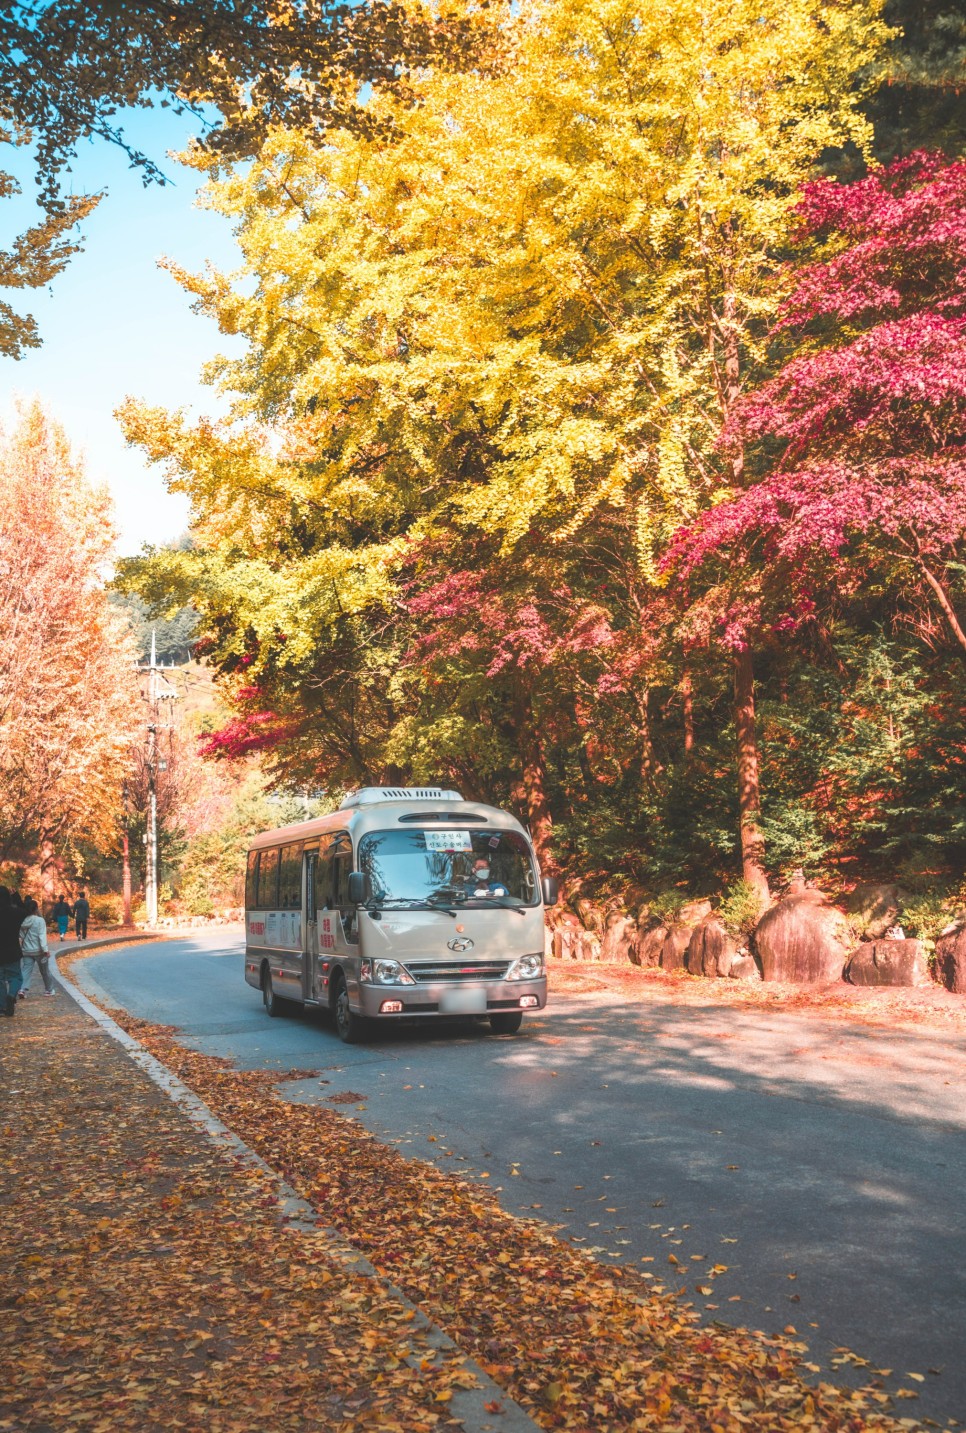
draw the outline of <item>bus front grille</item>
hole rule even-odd
[[[511,963],[505,960],[462,964],[440,961],[406,962],[406,968],[417,983],[455,983],[469,981],[500,981],[504,979]]]

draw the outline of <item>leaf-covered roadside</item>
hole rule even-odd
[[[369,1276],[351,1276],[328,1258],[326,1235],[284,1229],[273,1179],[233,1160],[213,1146],[94,1023],[63,995],[55,1001],[29,999],[1,1032],[0,1189],[6,1235],[0,1247],[0,1429],[28,1433],[81,1428],[93,1433],[180,1429],[227,1433],[323,1427],[341,1432],[432,1433],[456,1426],[446,1409],[453,1389],[475,1381],[458,1356],[436,1355],[413,1324],[413,1313]],[[418,1368],[402,1361],[415,1352]]]
[[[800,1371],[803,1346],[793,1339],[766,1338],[722,1324],[703,1329],[681,1299],[687,1289],[657,1290],[632,1269],[602,1266],[565,1244],[545,1226],[505,1214],[493,1195],[422,1162],[405,1159],[335,1110],[303,1105],[276,1106],[278,1074],[240,1071],[178,1044],[176,1032],[120,1014],[120,1022],[208,1103],[214,1111],[436,1322],[547,1428],[602,1433],[612,1430],[729,1433],[745,1430],[835,1430],[918,1428],[914,1419],[896,1419],[879,1407],[887,1398],[876,1388],[853,1391],[807,1384]]]
[[[682,970],[668,972],[658,968],[641,968],[625,963],[576,961],[552,961],[548,968],[552,991],[561,995],[603,993],[618,997],[622,1003],[645,1004],[672,1001],[677,1005],[755,1008],[893,1029],[904,1028],[966,1031],[966,1001],[939,986],[878,988],[860,987],[841,982],[818,986],[793,985],[780,982],[756,983],[693,976]]]

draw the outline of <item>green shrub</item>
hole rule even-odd
[[[659,893],[648,902],[650,914],[664,925],[671,926],[676,922],[681,908],[687,901],[687,897],[674,890]]]
[[[934,943],[943,930],[956,916],[957,899],[955,893],[945,888],[934,888],[914,895],[905,902],[900,920],[904,932],[930,944]]]
[[[748,935],[758,922],[763,912],[763,903],[761,895],[758,890],[743,879],[739,879],[728,886],[717,910],[717,914],[731,936],[737,939]]]
[[[123,918],[123,900],[120,894],[113,892],[105,892],[89,895],[89,899],[91,920],[100,924],[120,924]]]

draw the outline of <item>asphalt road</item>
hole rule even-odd
[[[288,1099],[321,1102],[350,1090],[360,1099],[339,1109],[408,1154],[488,1183],[510,1211],[558,1225],[563,1236],[607,1263],[628,1262],[686,1296],[707,1317],[774,1333],[791,1325],[809,1345],[811,1361],[836,1382],[867,1382],[881,1368],[885,1390],[909,1389],[919,1398],[897,1403],[898,1415],[966,1422],[966,1041],[959,1035],[878,1030],[758,1009],[680,1007],[663,995],[644,1005],[623,1006],[600,996],[557,998],[514,1037],[492,1037],[483,1024],[391,1029],[366,1046],[345,1047],[325,1020],[311,1013],[271,1021],[242,973],[242,945],[225,933],[205,933],[188,939],[105,952],[75,968],[136,1016],[179,1026],[188,1045],[248,1067],[311,1068],[319,1076],[284,1086]]]

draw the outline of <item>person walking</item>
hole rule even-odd
[[[18,934],[22,957],[23,984],[20,993],[20,999],[25,998],[30,986],[35,966],[39,967],[46,995],[53,995],[55,990],[49,971],[49,953],[46,923],[39,911],[36,901],[28,899],[25,904],[26,914]]]
[[[85,890],[81,890],[80,895],[74,904],[75,935],[78,940],[86,940],[88,933],[88,922],[90,914],[90,907]]]
[[[22,983],[21,953],[19,939],[19,930],[22,917],[21,910],[13,904],[9,889],[0,885],[0,1008],[0,1013],[11,1018],[16,1014],[17,999]]]
[[[72,908],[67,902],[65,897],[62,893],[54,904],[52,913],[57,924],[60,942],[66,938],[70,918],[72,914]]]

